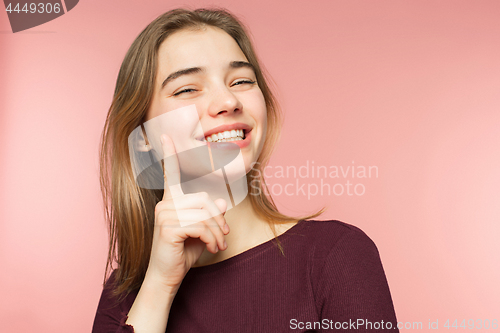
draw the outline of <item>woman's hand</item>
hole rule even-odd
[[[164,175],[165,179],[163,199],[155,207],[155,225],[150,260],[145,279],[152,279],[164,285],[167,290],[177,290],[186,274],[198,259],[206,247],[209,252],[214,253],[227,248],[224,238],[230,231],[223,215],[227,207],[225,200],[219,199],[212,201],[206,192],[202,192],[190,194],[184,194],[181,189],[179,165],[173,141],[166,135],[162,135],[162,143],[164,158]],[[186,226],[181,226],[179,220],[184,221],[200,221]],[[177,185],[169,186],[169,182]]]

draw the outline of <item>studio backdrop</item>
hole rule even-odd
[[[99,188],[98,159],[99,140],[114,91],[119,66],[133,40],[153,19],[172,8],[224,7],[240,18],[249,30],[285,116],[281,139],[264,174],[269,191],[282,213],[304,216],[326,206],[328,211],[317,219],[336,219],[360,227],[377,244],[393,298],[397,318],[403,330],[435,331],[472,330],[498,332],[500,313],[500,99],[500,2],[482,0],[402,1],[398,0],[270,1],[128,1],[64,0],[38,22],[15,21],[16,3],[5,1],[0,13],[0,319],[2,332],[90,332],[101,292],[108,247],[108,238]],[[33,7],[17,7],[18,14],[28,15]]]

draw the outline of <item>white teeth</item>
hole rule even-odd
[[[243,140],[244,132],[241,128],[237,130],[225,131],[210,135],[210,136],[205,137],[204,141],[213,142],[224,142],[235,141],[239,141]]]

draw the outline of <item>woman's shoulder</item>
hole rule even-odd
[[[307,221],[302,225],[303,233],[313,245],[310,262],[310,270],[311,284],[317,306],[320,311],[322,318],[336,318],[339,322],[346,321],[356,318],[375,318],[393,322],[393,328],[396,323],[394,308],[383,266],[377,248],[371,238],[360,228],[344,222],[335,220],[325,221]]]
[[[296,229],[306,236],[311,237],[319,241],[324,240],[329,243],[338,239],[347,237],[348,238],[359,238],[367,242],[371,242],[371,240],[365,232],[358,227],[339,220],[300,220],[296,225],[289,229],[291,233],[295,229]]]
[[[378,255],[378,250],[375,244],[369,236],[360,228],[345,222],[337,220],[301,220],[293,227],[289,229],[286,233],[292,236],[300,236],[295,238],[302,241],[306,245],[313,247],[314,257],[323,257],[334,251],[337,252],[374,252]]]

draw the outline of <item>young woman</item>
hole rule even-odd
[[[388,286],[377,249],[371,240],[358,228],[339,221],[310,220],[322,213],[296,218],[280,214],[270,196],[266,195],[263,170],[277,141],[281,124],[280,111],[263,74],[250,40],[241,23],[225,10],[194,10],[176,9],[163,14],[146,27],[134,42],[125,57],[118,76],[114,97],[103,132],[101,152],[101,185],[109,223],[110,243],[106,274],[117,261],[117,267],[105,282],[93,326],[93,333],[112,332],[281,332],[293,330],[313,332],[336,329],[366,331],[383,328],[396,328],[396,319]],[[139,185],[132,169],[128,138],[134,129],[157,117],[194,105],[206,138],[188,138],[185,143],[198,147],[223,138],[239,146],[246,174],[248,196],[228,210],[228,200],[213,198],[206,192],[184,193],[180,185],[181,177],[175,140],[166,133],[161,134],[161,151],[155,151],[164,158],[164,189],[147,189]],[[180,216],[200,222],[181,227]],[[152,148],[146,138],[145,151]],[[174,125],[183,130],[183,123]]]

